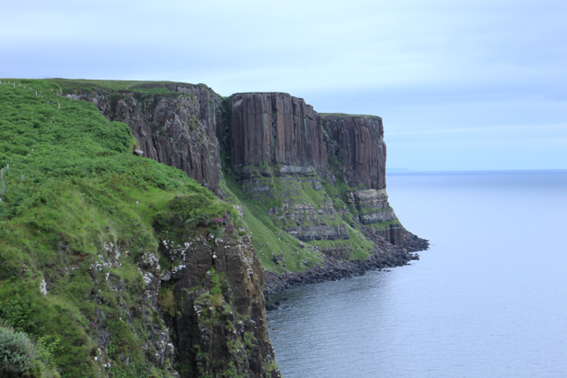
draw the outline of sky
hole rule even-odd
[[[563,0],[403,0],[391,1],[341,0],[290,0],[279,2],[249,0],[231,1],[113,0],[81,1],[53,0],[0,0],[0,78],[73,78],[129,80],[166,80],[206,84],[224,97],[239,92],[286,92],[305,99],[316,111],[379,115],[383,117],[388,154],[387,167],[419,171],[459,170],[567,169],[567,2]]]

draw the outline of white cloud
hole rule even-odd
[[[222,95],[245,91],[283,91],[302,96],[318,110],[378,114],[385,118],[387,136],[436,135],[471,135],[486,127],[513,136],[513,130],[500,125],[543,125],[564,124],[566,111],[567,52],[563,41],[567,32],[567,2],[552,0],[531,1],[521,0],[428,0],[371,1],[367,0],[335,1],[290,1],[277,3],[256,0],[230,1],[112,1],[82,2],[63,0],[33,1],[0,4],[2,19],[0,25],[1,75],[7,77],[69,77],[121,79],[159,79],[206,83]]]

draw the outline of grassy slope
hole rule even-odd
[[[157,240],[152,228],[154,216],[165,208],[175,196],[197,195],[205,199],[203,212],[215,217],[229,210],[215,196],[179,170],[130,154],[135,142],[127,125],[106,120],[91,103],[70,100],[56,94],[63,89],[51,81],[11,80],[8,85],[4,79],[0,85],[0,167],[4,169],[6,192],[0,206],[0,317],[19,330],[48,341],[55,347],[53,359],[65,377],[98,377],[104,369],[97,352],[97,310],[102,309],[106,315],[107,330],[112,334],[107,354],[116,362],[120,353],[129,356],[131,363],[127,366],[117,363],[108,370],[115,377],[167,376],[167,372],[152,365],[142,350],[145,335],[152,323],[160,323],[152,309],[142,307],[141,295],[145,286],[135,262],[145,253],[157,253]],[[99,263],[109,243],[120,246],[124,252],[118,265],[93,273],[90,264]],[[39,287],[43,279],[47,280],[48,295],[41,294]],[[141,310],[146,314],[125,321],[134,310]]]
[[[298,225],[290,220],[283,220],[274,215],[269,215],[268,211],[277,206],[281,208],[284,198],[290,205],[297,204],[311,204],[317,211],[322,203],[327,202],[339,192],[331,185],[323,185],[324,191],[314,190],[312,184],[306,181],[300,184],[296,181],[278,178],[273,167],[262,167],[263,170],[274,170],[272,177],[263,177],[258,173],[259,167],[248,167],[257,183],[263,185],[267,185],[272,188],[271,197],[254,199],[244,193],[231,175],[226,175],[226,186],[223,191],[230,193],[227,199],[230,203],[242,205],[244,214],[244,219],[253,235],[253,243],[264,267],[270,271],[280,273],[284,271],[298,272],[322,262],[322,254],[311,249],[316,246],[319,250],[332,249],[344,249],[351,250],[350,258],[362,260],[369,256],[374,247],[373,243],[365,238],[359,231],[359,226],[352,221],[352,215],[348,214],[343,217],[338,213],[331,215],[318,215],[319,219],[326,225],[347,227],[349,235],[349,240],[316,240],[303,243],[307,248],[301,248],[298,240],[283,229],[287,226],[294,227]],[[339,199],[333,199],[335,209],[346,205]],[[285,264],[275,262],[273,257],[282,259]],[[302,226],[317,225],[309,222],[303,222]]]

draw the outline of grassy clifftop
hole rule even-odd
[[[136,264],[146,253],[157,253],[158,240],[153,228],[153,219],[177,197],[198,197],[195,211],[206,217],[217,217],[235,211],[181,171],[131,154],[136,143],[127,125],[105,119],[92,103],[71,100],[59,95],[63,90],[55,81],[2,80],[0,86],[0,167],[2,171],[0,211],[0,317],[17,332],[21,331],[41,342],[41,348],[52,351],[45,366],[56,366],[63,377],[163,377],[171,375],[172,361],[153,361],[154,346],[146,343],[149,334],[164,326],[155,310],[142,301],[145,284]],[[107,354],[101,356],[101,338],[107,337]]]

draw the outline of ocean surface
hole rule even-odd
[[[284,378],[305,377],[551,377],[567,377],[567,170],[559,171],[515,171],[427,173],[388,173],[387,180],[390,202],[404,226],[417,235],[430,240],[431,248],[420,253],[421,259],[408,266],[366,273],[363,277],[306,286],[279,295],[290,298],[283,303],[291,308],[268,312],[271,340]]]

